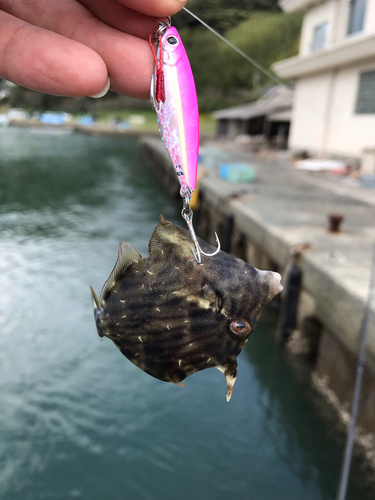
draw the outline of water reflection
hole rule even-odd
[[[246,351],[249,360],[254,369],[254,374],[261,388],[260,404],[267,418],[263,422],[265,434],[273,436],[279,456],[306,486],[317,483],[320,491],[326,492],[325,498],[336,498],[337,486],[345,442],[345,433],[334,412],[315,391],[310,383],[311,367],[302,360],[297,359],[275,343],[272,335],[267,335],[262,338],[254,337],[254,348]],[[374,498],[374,476],[370,471],[366,471],[366,465],[359,453],[353,462],[351,483],[348,492],[348,498]],[[272,321],[270,314],[263,321]],[[272,330],[263,324],[267,331]]]

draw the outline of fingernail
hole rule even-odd
[[[100,98],[107,94],[108,91],[110,87],[110,80],[108,77],[106,84],[104,88],[100,93],[93,95],[92,95],[88,97],[95,98]]]

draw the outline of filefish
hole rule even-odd
[[[167,221],[161,215],[160,222],[154,231],[149,243],[149,257],[144,259],[132,243],[121,243],[116,265],[104,285],[99,298],[91,287],[97,331],[100,337],[108,337],[132,363],[155,378],[183,386],[182,381],[192,373],[215,366],[225,375],[227,387],[227,400],[230,400],[237,373],[237,358],[255,327],[263,309],[270,300],[282,290],[279,274],[271,271],[260,271],[239,259],[221,251],[213,257],[203,258],[199,265],[193,257],[191,236],[188,231]],[[199,238],[199,245],[208,252],[212,247]]]

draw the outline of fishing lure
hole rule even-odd
[[[196,187],[199,149],[199,115],[197,97],[194,79],[188,57],[178,32],[168,23],[159,23],[159,29],[149,37],[149,42],[155,61],[155,69],[151,82],[151,103],[156,112],[160,133],[174,167],[181,186],[180,193],[183,199],[183,206],[182,215],[186,222],[195,246],[194,256],[197,262],[201,264],[201,254],[212,256],[220,251],[220,243],[217,236],[218,249],[212,254],[204,253],[199,245],[192,223],[193,213],[190,207],[190,199]]]
[[[190,197],[196,186],[199,146],[199,118],[197,97],[193,75],[186,52],[176,28],[162,22],[157,32],[151,36],[150,44],[155,58],[155,71],[151,83],[151,100],[158,117],[159,130],[176,171],[181,187],[181,195]],[[154,39],[157,43],[158,52],[154,48]]]

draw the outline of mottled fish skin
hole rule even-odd
[[[193,259],[191,238],[187,230],[166,221],[162,218],[154,232],[149,243],[150,257],[143,259],[133,245],[124,243],[115,268],[106,283],[99,299],[93,294],[95,318],[99,335],[109,337],[130,361],[147,373],[163,381],[178,383],[197,371],[216,366],[224,373],[227,383],[227,401],[231,396],[237,372],[237,358],[255,327],[265,305],[282,289],[279,275],[270,271],[260,271],[240,260],[221,251],[215,257],[204,257],[200,266]],[[229,326],[238,319],[247,321],[251,328],[245,335],[236,335]],[[213,248],[198,237],[199,243],[205,252],[212,252]]]

